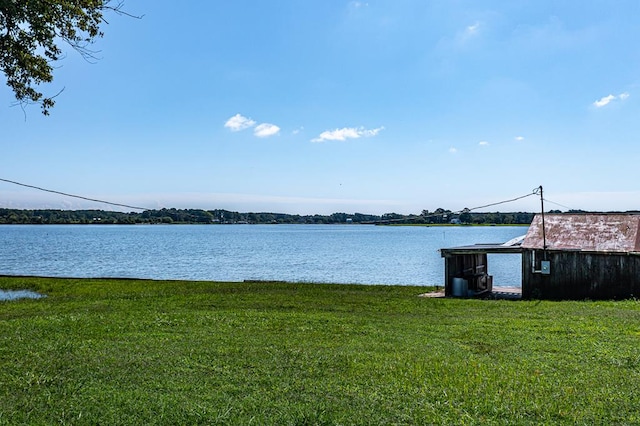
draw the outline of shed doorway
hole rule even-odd
[[[522,291],[522,251],[519,244],[478,244],[476,245],[441,249],[441,254],[445,259],[445,296],[488,298],[496,297],[517,299],[521,297]]]
[[[504,288],[522,288],[522,264],[523,258],[522,254],[510,254],[506,253],[502,254],[489,253],[487,262],[488,262],[490,274],[493,275],[493,283],[494,287]]]

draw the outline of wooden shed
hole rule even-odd
[[[523,298],[558,299],[610,299],[627,298],[640,295],[640,214],[544,214],[544,228],[542,215],[536,215],[522,244],[522,294]]]
[[[491,293],[493,284],[487,259],[487,253],[522,253],[522,299],[620,299],[640,296],[640,214],[588,214],[548,214],[535,216],[522,242],[514,241],[503,244],[483,244],[441,249],[441,254],[445,259],[445,295],[459,297],[481,297]]]

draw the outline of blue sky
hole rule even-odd
[[[145,16],[140,20],[108,14],[104,37],[95,44],[100,60],[91,65],[71,49],[58,65],[53,83],[42,88],[50,95],[64,89],[49,117],[42,117],[38,107],[11,107],[13,96],[7,87],[0,88],[0,178],[109,201],[153,208],[194,208],[310,214],[351,213],[419,213],[423,210],[470,208],[526,194],[543,184],[549,208],[599,210],[640,210],[639,165],[640,92],[639,1],[492,1],[362,0],[202,1],[128,0],[124,6],[129,13]],[[18,208],[112,208],[108,206],[50,194],[0,182],[0,206]],[[539,198],[530,197],[489,211],[539,211]]]

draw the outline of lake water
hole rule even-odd
[[[43,295],[33,291],[27,290],[0,290],[0,301],[10,301],[14,300],[27,298],[28,299],[38,299],[44,297]]]
[[[428,227],[353,225],[4,225],[0,227],[0,275],[29,275],[59,277],[107,277],[230,281],[257,280],[278,280],[296,282],[313,282],[405,285],[443,285],[444,262],[439,253],[440,248],[479,243],[501,243],[526,233],[527,227]],[[494,286],[520,286],[521,256],[517,255],[489,255],[489,271],[494,277]]]

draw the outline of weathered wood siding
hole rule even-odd
[[[535,267],[539,269],[543,254],[542,250],[524,250],[523,255],[523,275],[522,284],[523,298],[546,299],[620,299],[640,296],[640,254],[634,253],[598,253],[575,251],[547,251],[547,258],[551,263],[551,273],[547,275],[533,272],[532,252],[535,251],[536,263]]]

